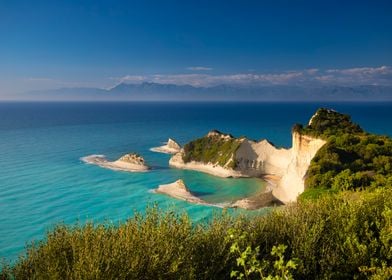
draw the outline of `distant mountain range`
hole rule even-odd
[[[196,87],[189,85],[162,84],[146,82],[139,84],[128,84],[122,83],[110,89],[86,88],[66,88],[38,91],[32,91],[14,96],[18,100],[51,101],[162,101],[392,101],[392,86],[379,86],[369,85],[348,87],[342,86],[246,86],[219,85],[212,87]]]

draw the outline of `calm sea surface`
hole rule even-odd
[[[161,145],[169,136],[183,144],[214,129],[240,136],[245,135],[252,139],[268,138],[276,145],[287,147],[291,145],[290,129],[294,123],[307,123],[312,114],[321,106],[331,108],[351,115],[354,121],[370,132],[392,136],[392,103],[343,103],[338,104],[296,103],[292,104],[276,103],[0,103],[0,257],[15,259],[29,241],[41,239],[55,224],[94,221],[123,221],[132,216],[135,210],[143,212],[147,206],[156,203],[163,208],[173,207],[187,211],[195,221],[205,220],[221,208],[190,204],[150,192],[160,184],[170,183],[180,178],[195,192],[205,200],[217,204],[228,202],[254,194],[265,184],[259,179],[223,179],[196,172],[172,169],[168,165],[169,155],[151,152],[149,148]],[[153,169],[147,173],[134,173],[118,172],[83,163],[79,158],[93,154],[104,154],[110,159],[115,159],[128,152],[136,152],[142,155]],[[232,210],[233,213],[245,210]],[[261,213],[266,210],[257,210]]]

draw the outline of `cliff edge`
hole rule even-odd
[[[321,136],[317,135],[310,129],[306,130],[301,128],[295,127],[292,133],[292,147],[288,149],[278,148],[267,140],[256,141],[250,140],[244,137],[239,138],[235,138],[229,134],[225,134],[215,130],[211,131],[205,136],[188,143],[177,153],[170,159],[169,163],[171,167],[195,170],[222,177],[262,177],[270,175],[278,178],[276,185],[272,187],[272,194],[274,198],[284,203],[295,201],[305,188],[305,175],[312,160],[318,151],[326,142]],[[310,127],[313,120],[319,121],[320,116],[328,118],[330,112],[333,116],[337,113],[331,110],[319,109],[312,117],[309,122],[308,127]]]

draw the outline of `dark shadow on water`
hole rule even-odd
[[[156,166],[152,165],[151,167],[150,165],[150,169],[151,171],[158,170],[167,170],[172,169],[168,166]]]
[[[196,191],[191,191],[192,194],[198,197],[203,196],[209,195],[213,195],[214,193],[215,192]]]

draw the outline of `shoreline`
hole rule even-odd
[[[266,174],[259,177],[261,179],[267,184],[264,189],[251,196],[240,199],[234,202],[231,207],[236,208],[240,208],[248,210],[255,210],[267,207],[285,205],[273,195],[273,191],[276,187],[281,177],[271,174]]]
[[[273,196],[272,193],[273,187],[274,189],[276,179],[274,175],[265,175],[266,179],[260,178],[266,183],[265,188],[252,195],[248,197],[229,202],[215,203],[210,203],[195,195],[185,186],[184,182],[180,179],[172,183],[159,185],[158,188],[151,191],[153,193],[166,195],[175,199],[182,200],[194,204],[217,207],[222,208],[239,208],[247,210],[257,210],[266,207],[277,205],[282,205],[282,203]]]
[[[178,150],[171,148],[170,148],[165,145],[164,146],[154,147],[150,148],[149,150],[153,152],[168,154],[174,154],[178,153]]]
[[[284,204],[272,194],[273,192],[278,186],[281,176],[270,174],[264,174],[256,177],[263,180],[266,184],[265,188],[251,196],[240,199],[229,203],[226,207],[235,208],[240,208],[250,210],[254,210],[278,204],[279,205]],[[244,174],[240,171],[225,168],[221,166],[217,165],[201,163],[193,161],[186,163],[182,160],[182,153],[177,153],[170,159],[169,163],[170,167],[206,173],[215,176],[223,178],[251,178],[251,176]]]
[[[202,172],[215,176],[223,178],[244,178],[251,177],[241,173],[241,172],[230,169],[225,168],[221,166],[217,165],[201,163],[195,161],[187,162],[189,163],[184,163],[181,157],[183,155],[180,153],[176,153],[169,161],[169,166],[180,169],[191,170]]]

